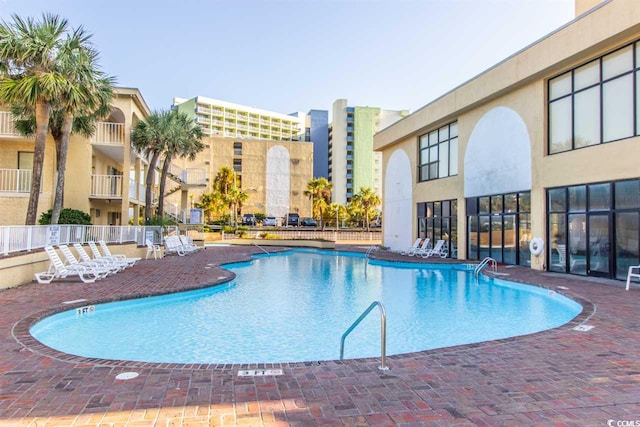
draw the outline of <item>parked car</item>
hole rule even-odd
[[[315,219],[308,217],[302,219],[301,224],[303,226],[308,226],[317,227],[317,223]]]
[[[300,218],[298,213],[288,213],[286,219],[285,223],[288,227],[290,225],[295,226],[299,226],[300,224]]]
[[[276,217],[272,216],[267,216],[263,221],[263,226],[275,226],[277,225],[277,221]]]
[[[256,219],[254,214],[244,214],[242,218],[242,225],[249,225],[253,226],[256,225]]]

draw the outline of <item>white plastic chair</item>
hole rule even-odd
[[[626,290],[628,291],[630,288],[632,278],[636,278],[640,279],[640,265],[636,265],[638,266],[629,266],[627,278],[626,283]]]
[[[150,239],[146,239],[147,252],[146,255],[145,259],[149,259],[149,258],[152,254],[155,260],[156,259],[162,258],[162,248],[158,245],[153,244],[153,243]]]

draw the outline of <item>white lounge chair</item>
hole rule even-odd
[[[107,246],[105,241],[101,240],[98,242],[105,256],[109,257],[113,257],[120,260],[125,261],[131,266],[133,266],[136,262],[140,260],[142,258],[136,257],[128,257],[123,254],[112,254]]]
[[[82,245],[78,243],[74,243],[73,245],[80,258],[84,262],[94,262],[106,268],[108,268],[114,271],[114,273],[122,270],[128,266],[125,264],[116,262],[113,260],[105,258],[91,258]]]
[[[179,238],[176,236],[168,236],[164,238],[165,252],[166,254],[175,253],[180,256],[185,256],[186,252],[180,242]]]
[[[93,270],[99,277],[99,278],[103,278],[115,272],[111,267],[106,267],[103,265],[101,265],[97,262],[87,261],[79,262],[75,257],[67,245],[63,244],[58,245],[59,250],[61,251],[65,260],[65,265],[81,265]]]
[[[180,235],[179,238],[180,242],[185,250],[185,251],[190,252],[196,252],[201,248],[194,244],[192,239],[189,237],[185,235]]]
[[[103,259],[115,264],[117,264],[123,269],[128,267],[131,265],[128,261],[111,256],[107,256],[102,254],[99,250],[95,242],[89,241],[87,243],[93,255],[94,259]]]
[[[149,259],[152,254],[155,260],[156,259],[162,258],[162,249],[159,245],[155,245],[150,239],[146,239],[147,252],[146,255],[145,259]]]
[[[414,255],[417,256],[422,256],[429,252],[431,249],[431,243],[430,238],[426,238],[421,246],[415,251]]]
[[[422,238],[417,238],[413,244],[409,247],[405,249],[403,249],[399,251],[401,255],[407,255],[409,251],[413,251],[417,250],[420,246],[422,241]]]
[[[46,272],[36,273],[35,277],[38,283],[46,284],[51,283],[54,279],[63,278],[70,276],[77,276],[85,283],[94,283],[100,276],[92,269],[82,265],[65,265],[52,246],[46,246],[44,249],[48,256],[51,262],[49,268]]]
[[[638,266],[629,266],[627,278],[626,283],[626,290],[630,290],[631,281],[633,277],[640,279],[640,265],[636,265]]]
[[[431,250],[427,251],[421,255],[424,258],[435,256],[441,257],[442,258],[446,258],[448,254],[448,250],[446,246],[445,245],[445,241],[443,240],[438,240],[435,246]]]

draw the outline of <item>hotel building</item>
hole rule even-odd
[[[396,111],[383,109],[375,107],[349,107],[346,99],[338,99],[333,103],[332,112],[332,121],[329,132],[328,173],[329,180],[333,186],[332,201],[344,205],[351,201],[352,196],[358,192],[362,186],[372,188],[377,194],[382,195],[382,154],[373,151],[373,136],[377,132],[409,114],[407,110]]]
[[[501,263],[525,265],[540,270],[623,279],[630,265],[640,264],[640,84],[640,2],[625,0],[577,0],[575,19],[375,135],[374,147],[383,154],[384,186],[384,245],[394,248],[406,248],[417,236],[446,241],[450,256],[478,261],[489,256]],[[542,239],[543,245],[534,247],[529,243],[535,238]]]

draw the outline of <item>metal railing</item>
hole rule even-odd
[[[108,243],[126,243],[133,242],[144,246],[146,237],[158,244],[162,243],[163,228],[159,226],[107,226],[85,225],[44,225],[40,226],[0,226],[0,251],[4,256],[11,253],[29,251],[42,248],[49,245],[80,243],[103,240]],[[174,227],[165,227],[164,232],[170,232]]]
[[[374,301],[358,318],[346,331],[342,336],[340,348],[340,360],[343,360],[344,356],[344,343],[346,338],[365,317],[377,306],[379,307],[381,314],[381,363],[380,370],[386,370],[390,369],[386,365],[386,312],[382,303],[378,301]]]
[[[251,244],[256,247],[266,254],[270,256],[270,253],[265,249],[259,245],[255,243]]]
[[[0,169],[0,192],[30,192],[32,179],[32,170],[20,169]]]
[[[268,231],[275,239],[296,240],[300,240],[323,239],[329,241],[351,241],[374,242],[380,242],[382,239],[382,231],[341,231],[337,232],[333,230],[328,230],[324,231],[318,230],[305,230],[304,228],[296,229],[272,229],[268,227],[260,229],[260,231]],[[232,234],[229,238],[236,238]]]
[[[7,111],[0,111],[0,135],[20,135],[15,128],[14,123],[14,117],[12,113]]]
[[[93,174],[91,177],[91,189],[90,196],[107,197],[122,197],[122,183],[123,175],[99,175]]]
[[[92,143],[103,144],[123,145],[125,141],[125,124],[104,122],[96,122],[95,132],[91,140]]]
[[[474,270],[474,277],[478,277],[479,273],[485,266],[489,265],[493,272],[497,272],[497,261],[491,257],[487,257],[483,259],[481,263],[476,266]]]

